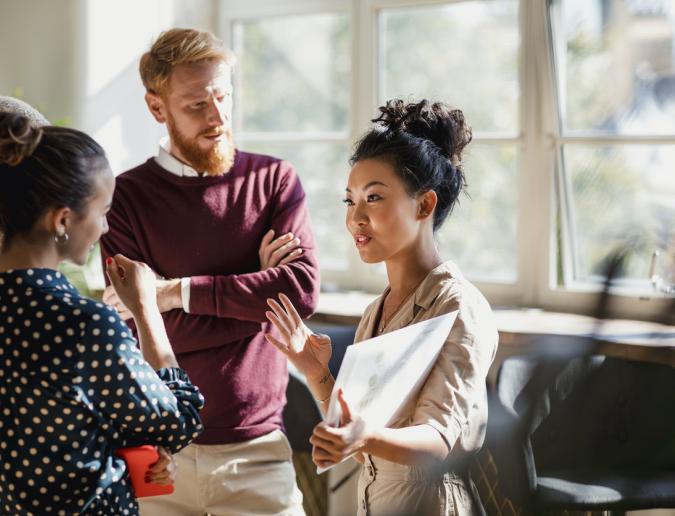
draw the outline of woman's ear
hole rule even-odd
[[[71,226],[74,213],[69,207],[62,207],[57,209],[52,210],[47,213],[44,222],[44,229],[49,233],[53,235],[58,235],[60,236],[68,233],[68,231]]]
[[[418,196],[418,219],[422,220],[429,217],[433,214],[435,208],[438,200],[436,192],[432,190],[430,190],[423,193]]]

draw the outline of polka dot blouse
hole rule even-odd
[[[117,448],[147,444],[161,445],[176,453],[202,431],[199,411],[205,401],[182,369],[171,368],[155,371],[144,361],[130,330],[112,308],[83,297],[60,273],[50,269],[27,269],[0,273],[0,515],[91,514],[114,515],[138,515],[138,507],[127,475],[124,461],[113,454]]]

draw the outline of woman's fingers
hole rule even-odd
[[[267,311],[266,310],[265,314],[268,320],[275,326],[282,336],[287,342],[290,341],[291,333],[292,333],[285,322],[283,322],[275,312]]]
[[[108,285],[110,286],[105,287],[102,298],[103,302],[109,305],[114,306],[119,300],[119,299],[112,285]]]
[[[277,348],[280,352],[287,356],[289,352],[289,350],[288,346],[278,340],[271,335],[269,334],[264,334],[265,339],[271,344]]]
[[[344,393],[342,388],[339,388],[337,395],[338,399],[342,411],[341,420],[341,425],[343,426],[353,421],[353,419],[350,408],[344,397]]]
[[[295,324],[295,326],[299,326],[302,324],[302,320],[295,308],[288,297],[284,294],[280,292],[279,297],[287,313],[291,319]]]
[[[332,441],[323,438],[316,435],[315,433],[310,436],[309,442],[314,446],[319,447],[325,449],[330,449],[330,450],[334,449],[335,445]]]
[[[319,447],[315,447],[313,453],[313,459],[317,461],[329,461],[334,463],[339,462],[344,458],[339,454],[329,450],[324,449]]]
[[[111,284],[116,292],[121,285],[123,280],[123,276],[114,258],[108,257],[106,260],[106,269],[105,271],[109,279]]]
[[[331,427],[324,422],[320,422],[314,429],[314,435],[322,439],[333,442],[342,438],[344,431],[340,428]]]
[[[274,313],[284,326],[284,327],[289,334],[289,337],[294,327],[294,324],[291,318],[276,300],[270,298],[266,300],[268,305],[272,309]]]
[[[149,468],[149,473],[158,473],[165,470],[168,464],[170,464],[172,460],[171,455],[161,450],[161,448],[158,448],[158,452],[159,456],[158,460]]]
[[[149,468],[145,476],[146,482],[165,485],[173,483],[175,478],[176,466],[173,456],[164,447],[157,447],[159,457],[157,461]]]
[[[151,483],[161,485],[171,485],[175,482],[174,481],[173,477],[169,476],[164,476],[160,477],[149,477],[147,480],[148,483]]]
[[[113,307],[119,314],[124,320],[131,318],[132,316],[128,309],[122,302],[117,294],[113,285],[109,285],[111,286],[106,287],[103,294],[102,301],[106,304]]]
[[[316,426],[310,439],[310,442],[315,445],[332,452],[341,453],[349,444],[345,438],[345,433],[343,429],[330,427],[323,422]]]
[[[121,319],[126,321],[133,318],[133,315],[131,311],[125,308],[121,310],[118,310],[118,313]]]

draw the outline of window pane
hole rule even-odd
[[[319,250],[319,262],[322,269],[329,270],[343,270],[347,269],[348,252],[353,244],[345,227],[345,208],[342,202],[349,172],[348,158],[350,149],[347,143],[339,144],[313,143],[291,143],[277,144],[252,142],[241,145],[243,150],[276,156],[288,160],[293,164],[301,179],[303,187],[306,193],[314,232]]]
[[[518,109],[519,91],[518,65],[519,34],[517,1],[475,1],[442,6],[384,9],[380,15],[379,47],[380,53],[380,102],[394,97],[439,99],[462,109],[475,130],[517,133],[519,125]]]
[[[648,280],[651,255],[655,249],[665,250],[664,259],[672,258],[675,253],[675,176],[672,165],[675,160],[675,145],[624,145],[620,146],[566,145],[563,150],[563,160],[571,182],[572,202],[572,215],[571,226],[576,244],[575,260],[577,280],[594,280],[604,273],[604,265],[611,252],[621,246],[630,245],[632,249],[625,277]]]
[[[517,151],[515,145],[491,145],[474,143],[469,146],[470,152],[465,158],[465,171],[469,196],[460,196],[460,203],[437,234],[443,258],[455,260],[467,276],[474,280],[514,282],[517,276],[517,212],[518,194]]]
[[[319,14],[315,15],[288,16],[237,22],[234,27],[234,50],[238,57],[235,94],[235,130],[252,132],[265,131],[317,132],[326,131],[346,131],[348,127],[348,113],[350,86],[350,45],[348,19],[345,14]]]
[[[672,0],[558,0],[553,20],[556,37],[556,50],[560,107],[564,129],[594,131],[615,134],[675,134],[675,5]]]

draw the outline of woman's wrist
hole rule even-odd
[[[141,303],[137,308],[132,311],[132,315],[137,324],[142,322],[149,323],[152,321],[157,320],[158,315],[160,317],[162,316],[156,303],[149,302],[145,303]]]
[[[307,379],[312,394],[317,401],[321,403],[326,403],[329,401],[334,385],[334,380],[328,368],[326,368],[321,374]]]

